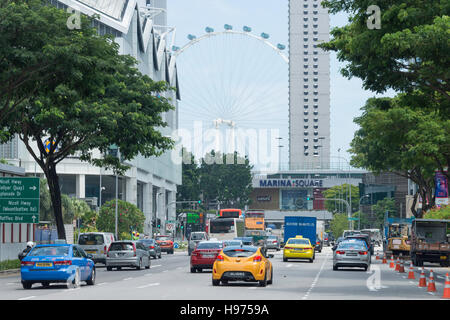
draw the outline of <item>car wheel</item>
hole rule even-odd
[[[283,262],[287,262],[288,260],[288,259],[283,257]]]
[[[41,285],[46,288],[48,288],[50,285],[50,283],[48,282],[42,282]]]
[[[121,267],[119,267],[115,268],[119,271],[121,270]]]
[[[192,267],[190,269],[191,274],[192,273],[196,273],[197,269]]]
[[[308,262],[313,263],[314,259],[312,258],[308,260],[310,261]]]
[[[364,268],[364,271],[367,271],[368,267],[366,265]]]
[[[74,288],[73,289],[80,287],[80,272],[78,268],[75,273],[74,279],[71,281],[67,281],[66,285],[68,289]]]
[[[95,283],[96,276],[96,272],[95,268],[93,268],[91,274],[91,275],[86,282],[88,286],[89,285],[94,285]]]
[[[333,266],[333,270],[336,271],[338,270],[338,267],[337,266]]]
[[[213,286],[218,286],[220,284],[220,280],[214,280],[213,278],[212,283]]]
[[[106,268],[107,271],[112,271],[112,267],[108,266]]]
[[[140,270],[142,267],[142,259],[139,259],[139,265],[135,268],[138,270]]]
[[[148,265],[144,268],[149,269],[150,269],[151,265],[151,260],[149,256],[148,261]]]
[[[24,289],[31,289],[32,285],[32,283],[27,281],[22,281],[22,285]]]
[[[267,285],[267,274],[265,274],[264,280],[259,281],[259,286],[262,287],[266,287]]]
[[[160,260],[162,257],[162,255],[160,251],[159,258]]]
[[[267,284],[272,285],[273,283],[273,268],[271,268],[271,274],[270,279],[267,283]]]

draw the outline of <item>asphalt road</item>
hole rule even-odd
[[[231,283],[213,288],[211,281],[211,270],[206,270],[201,273],[190,273],[189,264],[189,256],[184,252],[177,252],[172,255],[163,254],[162,259],[152,259],[151,268],[141,270],[127,269],[107,271],[103,265],[97,265],[97,277],[95,286],[88,286],[84,283],[77,289],[67,289],[64,285],[52,284],[48,289],[36,284],[29,290],[23,290],[20,281],[20,274],[0,275],[0,300],[7,300],[399,300],[439,300],[442,296],[446,272],[450,272],[449,268],[441,268],[437,265],[425,265],[427,280],[430,268],[434,271],[437,293],[428,293],[426,288],[418,288],[419,270],[415,268],[416,280],[407,280],[409,264],[405,265],[405,273],[401,274],[389,268],[389,264],[383,264],[373,256],[371,268],[366,272],[362,269],[354,268],[341,269],[337,271],[332,271],[332,252],[330,247],[325,247],[321,253],[317,253],[314,263],[303,261],[293,261],[283,262],[281,251],[275,253],[275,257],[271,259],[274,267],[274,283],[265,287],[260,287],[255,283]]]

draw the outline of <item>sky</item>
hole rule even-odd
[[[240,31],[243,25],[252,27],[254,33],[259,34],[265,32],[270,34],[270,40],[274,45],[278,43],[285,44],[288,48],[288,0],[168,0],[168,25],[176,27],[176,35],[175,44],[180,47],[188,42],[187,35],[192,34],[199,36],[205,34],[205,27],[209,26],[217,30],[223,30],[224,24],[229,24]],[[348,151],[355,132],[358,128],[353,119],[361,115],[360,109],[365,103],[368,98],[379,95],[363,89],[361,80],[357,78],[349,79],[343,77],[339,71],[345,64],[338,61],[335,53],[330,53],[330,85],[331,95],[330,104],[331,118],[330,122],[331,130],[331,156],[340,156],[348,161],[351,157]],[[346,25],[348,18],[345,14],[330,15],[330,28]],[[392,96],[393,92],[388,92],[383,96]],[[339,161],[335,159],[330,161]]]

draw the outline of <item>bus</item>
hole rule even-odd
[[[247,210],[245,213],[245,226],[246,230],[265,230],[265,217],[264,210]]]
[[[209,221],[209,229],[208,227],[209,239],[214,238],[220,241],[227,240],[231,240],[235,238],[244,236],[244,220],[240,218],[226,218],[218,217]]]
[[[219,212],[219,217],[222,218],[242,218],[242,210],[240,209],[221,209]]]

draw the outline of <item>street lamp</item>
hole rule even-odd
[[[276,138],[278,141],[278,163],[279,171],[281,171],[281,148],[285,146],[281,145],[281,140],[284,138],[280,137],[276,137]]]
[[[360,198],[358,208],[359,206],[358,213],[359,211],[358,218],[358,230],[360,230],[361,213],[361,203],[362,199],[367,198],[370,196],[368,195],[364,195]]]

